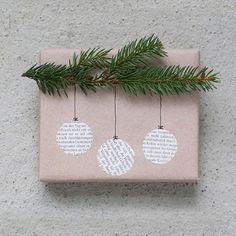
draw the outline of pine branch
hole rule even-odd
[[[44,93],[51,95],[58,94],[61,96],[61,90],[67,95],[68,88],[75,85],[79,86],[86,95],[88,90],[96,92],[96,89],[100,87],[112,87],[116,86],[120,87],[129,93],[137,95],[141,93],[144,94],[157,94],[161,95],[170,94],[179,94],[194,91],[208,91],[215,88],[219,80],[216,73],[206,67],[201,69],[191,66],[181,67],[177,65],[172,66],[150,67],[148,63],[155,59],[166,55],[162,44],[158,38],[153,35],[139,39],[128,44],[118,51],[118,53],[110,58],[108,54],[111,50],[102,49],[98,48],[90,49],[81,52],[79,56],[74,54],[68,65],[57,65],[53,63],[46,63],[40,66],[35,65],[25,72],[22,76],[35,80],[40,90]]]
[[[26,77],[35,80],[40,90],[44,93],[48,93],[50,95],[54,95],[56,91],[60,95],[61,89],[67,96],[67,92],[68,87],[73,85],[78,84],[85,93],[85,89],[83,85],[83,80],[89,80],[93,78],[94,71],[97,69],[101,69],[108,66],[110,58],[107,56],[110,50],[96,48],[93,49],[89,49],[85,51],[81,51],[80,56],[79,56],[74,53],[72,60],[69,60],[69,66],[65,65],[56,65],[53,63],[46,63],[39,66],[35,65],[32,67],[21,76]],[[90,86],[90,90],[94,90],[94,88]]]
[[[32,67],[21,76],[26,77],[35,80],[39,88],[43,93],[47,93],[50,95],[54,95],[56,90],[59,96],[60,95],[61,95],[60,91],[63,90],[66,95],[67,95],[66,91],[71,84],[69,79],[71,75],[71,74],[66,65],[56,65],[53,63],[46,63],[44,64],[39,66],[35,65]]]
[[[110,63],[109,70],[112,74],[118,70],[131,67],[134,66],[138,66],[143,64],[146,65],[150,60],[166,56],[167,54],[164,50],[164,48],[161,42],[158,37],[152,35],[149,37],[144,37],[138,40],[138,39],[135,40],[129,43],[119,50],[117,54],[113,56]]]
[[[191,66],[182,67],[173,65],[175,66],[164,66],[155,68],[151,68],[143,69],[144,68],[137,69],[130,73],[125,75],[121,75],[117,77],[118,83],[125,91],[137,95],[138,93],[149,94],[147,93],[162,95],[175,94],[179,94],[194,91],[208,91],[216,88],[215,84],[219,82],[219,79],[217,78],[217,74],[205,67],[199,70],[199,68]]]
[[[74,52],[73,60],[68,62],[71,68],[76,68],[87,67],[103,69],[103,68],[108,66],[109,65],[110,57],[108,57],[108,53],[112,50],[110,49],[108,50],[99,48],[95,48],[93,49],[89,49],[85,51],[83,49],[80,53],[80,54],[79,58]]]

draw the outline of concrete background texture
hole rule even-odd
[[[69,235],[188,235],[192,236],[205,235],[236,235],[236,168],[236,65],[235,61],[236,49],[236,0],[210,0],[206,1],[180,0],[168,0],[164,1],[146,0],[113,1],[105,0],[92,1],[72,0],[68,1],[32,0],[0,0],[0,174],[0,235]],[[179,183],[137,184],[105,184],[87,183],[47,184],[38,181],[38,156],[39,104],[38,89],[33,81],[21,78],[21,74],[38,60],[40,50],[52,47],[60,48],[119,47],[131,40],[155,32],[163,42],[166,48],[199,48],[201,52],[201,65],[211,67],[220,72],[221,83],[215,91],[201,95],[200,130],[200,160],[201,178],[198,184]]]

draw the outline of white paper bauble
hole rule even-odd
[[[168,131],[164,129],[154,129],[145,136],[143,143],[143,150],[145,158],[151,161],[156,164],[165,164],[172,160],[174,157],[177,150],[177,141],[174,135],[172,134]]]
[[[87,152],[91,146],[93,138],[91,130],[89,126],[85,123],[81,122],[77,120],[78,121],[67,122],[69,123],[64,123],[60,128],[57,133],[56,140],[59,147],[63,150],[65,154],[70,154],[75,156],[78,155],[83,154]]]
[[[110,175],[117,176],[122,175],[126,173],[130,170],[134,163],[134,152],[133,150],[127,143],[120,139],[110,139],[103,143],[98,151],[97,157],[99,164],[99,165],[106,173]]]

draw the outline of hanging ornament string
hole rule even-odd
[[[63,150],[65,154],[69,154],[75,156],[79,156],[82,154],[86,153],[90,148],[92,143],[93,137],[92,132],[89,126],[85,123],[80,121],[77,116],[77,105],[76,101],[77,97],[76,85],[74,85],[73,94],[73,121],[71,121],[63,123],[57,133],[56,138],[58,146]]]
[[[76,89],[76,85],[74,85],[74,102],[73,100],[74,104],[74,115],[73,119],[74,121],[78,121],[77,112],[76,96],[76,91],[77,93]]]
[[[102,169],[104,171],[109,175],[117,176],[122,175],[128,172],[132,167],[134,163],[134,152],[130,145],[121,139],[117,137],[117,89],[114,85],[114,97],[113,101],[114,121],[114,137],[105,141],[98,150],[97,159],[99,163],[99,165]]]
[[[159,104],[159,124],[158,129],[163,129],[162,120],[162,95],[160,95],[159,98],[160,103]]]
[[[154,129],[148,133],[145,137],[143,141],[143,150],[145,158],[155,164],[165,164],[172,160],[174,158],[175,154],[177,151],[177,142],[176,137],[172,133],[165,129],[164,128],[162,124],[162,95],[160,95],[159,98],[159,124],[157,129]]]
[[[114,88],[114,134],[113,139],[118,139],[117,132],[117,96],[116,85]]]

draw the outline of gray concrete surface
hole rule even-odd
[[[235,61],[236,49],[236,0],[224,1],[220,0],[196,1],[191,0],[141,1],[136,0],[126,1],[113,1],[109,0],[85,1],[72,0],[68,1],[0,0],[0,7],[0,206],[0,235],[69,235],[191,235],[236,235],[236,169],[236,65]],[[202,94],[201,109],[200,151],[201,179],[198,184],[41,184],[37,179],[38,153],[39,100],[37,87],[34,82],[20,78],[21,73],[38,60],[39,51],[44,48],[53,47],[92,47],[97,46],[118,47],[131,39],[156,32],[167,47],[171,48],[188,47],[201,48],[201,64],[215,68],[220,74],[222,81],[218,89],[208,94]]]

